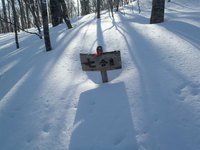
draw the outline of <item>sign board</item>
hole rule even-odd
[[[105,52],[96,56],[95,54],[80,54],[80,58],[83,72],[84,71],[95,71],[108,70],[121,69],[121,58],[120,51],[114,51],[112,52]]]

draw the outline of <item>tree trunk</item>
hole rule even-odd
[[[40,35],[41,35],[40,25],[39,21],[39,17],[38,19],[35,13],[36,13],[34,2],[35,1],[31,0],[30,3],[31,8],[30,9],[32,14],[34,18],[34,21]],[[42,39],[42,36],[41,37]]]
[[[10,3],[10,2],[9,0],[7,5],[8,7],[8,15],[10,22],[12,22],[11,19],[12,21],[11,16]],[[11,23],[9,26],[9,31],[13,32],[13,27]]]
[[[97,18],[100,18],[100,0],[97,0]]]
[[[3,9],[4,19],[6,21],[5,25],[6,23],[5,29],[7,30],[5,31],[6,33],[9,32],[9,26],[7,22],[8,22],[7,13],[6,11],[5,0],[2,0]]]
[[[89,0],[80,0],[81,6],[81,13],[82,15],[86,15],[89,14]]]
[[[29,7],[26,1],[26,0],[25,1],[26,6],[25,4],[26,8],[26,16],[27,24],[26,28],[30,28],[31,26],[31,22],[29,16]]]
[[[24,31],[25,28],[24,15],[23,2],[22,4],[21,0],[18,0],[20,10],[20,14],[21,18],[20,16],[21,22],[21,26]]]
[[[50,8],[51,12],[52,22],[53,27],[54,27],[62,23],[62,19],[61,6],[59,2],[57,1],[59,0],[50,0]]]
[[[43,27],[44,37],[46,49],[46,51],[50,51],[52,49],[51,44],[49,33],[48,18],[47,11],[47,7],[46,0],[40,0],[41,4],[42,13]]]
[[[4,20],[0,19],[0,33],[4,33],[5,31],[4,30],[4,26],[3,21]],[[0,13],[0,18],[2,18],[1,15]]]
[[[19,48],[18,38],[17,27],[17,23],[16,12],[15,7],[14,0],[10,1],[12,2],[12,7],[14,20],[14,24],[15,38],[16,44],[16,48]]]
[[[72,28],[72,26],[70,20],[68,16],[68,13],[65,1],[63,0],[59,0],[60,4],[62,8],[62,17],[64,20],[68,28],[68,29]]]
[[[113,10],[113,1],[112,0],[108,0],[109,2],[110,7],[111,11],[112,17],[114,17]]]
[[[151,15],[150,24],[152,24],[164,22],[164,12],[165,4],[165,0],[153,0],[152,4],[152,8]]]
[[[119,0],[116,0],[116,10],[118,13],[119,9]]]

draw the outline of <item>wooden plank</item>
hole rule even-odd
[[[84,71],[95,71],[108,70],[121,69],[121,58],[120,51],[115,51],[111,52],[106,52],[99,55],[95,57],[95,54],[80,54],[80,58],[83,72]]]

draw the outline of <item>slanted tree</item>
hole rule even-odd
[[[152,8],[151,15],[150,24],[152,24],[164,22],[164,14],[165,4],[165,0],[153,0],[152,3]]]
[[[25,1],[25,2],[32,15],[34,20],[34,24],[35,24],[38,30],[39,35],[41,35],[40,24],[39,19],[36,14],[35,4],[33,0],[28,0],[30,1],[26,0]],[[42,36],[39,37],[42,38]]]
[[[43,25],[44,39],[45,43],[46,51],[48,51],[52,50],[50,38],[49,31],[48,19],[47,8],[46,0],[40,0],[41,4],[41,8],[42,12],[41,11],[42,15]]]

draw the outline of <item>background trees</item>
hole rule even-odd
[[[17,32],[21,30],[25,30],[29,28],[34,27],[38,29],[38,33],[34,33],[42,39],[41,27],[43,25],[46,48],[47,50],[51,50],[51,46],[49,34],[49,30],[48,27],[50,22],[54,27],[64,22],[66,23],[68,29],[72,28],[71,22],[69,18],[81,15],[86,15],[93,12],[97,13],[97,18],[100,18],[100,10],[110,9],[113,18],[114,16],[114,10],[119,11],[119,7],[125,5],[129,4],[130,2],[137,1],[135,0],[1,0],[0,11],[0,33],[15,32],[16,46],[19,47],[18,39],[17,36]],[[152,10],[151,14],[150,23],[159,23],[164,21],[164,14],[165,0],[152,0]],[[139,0],[137,0],[138,7],[140,13],[140,5]],[[169,2],[171,0],[166,0]]]

